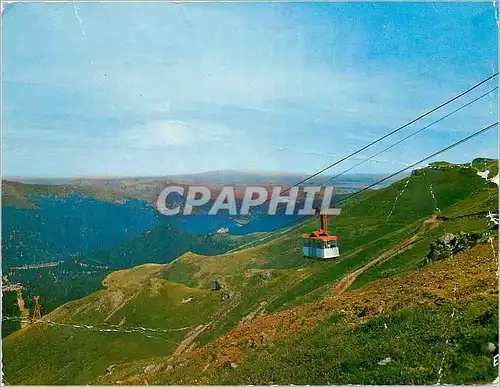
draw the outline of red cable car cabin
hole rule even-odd
[[[321,215],[321,229],[313,232],[310,234],[302,234],[303,244],[303,256],[308,257],[324,259],[324,260],[338,257],[339,255],[338,236],[328,235],[327,230],[327,215]]]

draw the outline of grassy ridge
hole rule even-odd
[[[46,319],[63,325],[34,324],[5,338],[3,342],[6,358],[4,369],[10,383],[45,384],[83,384],[91,382],[101,374],[105,374],[106,368],[113,364],[151,356],[168,355],[185,334],[185,330],[167,333],[143,331],[124,333],[100,331],[118,324],[123,330],[132,327],[176,329],[185,327],[187,318],[196,317],[188,323],[196,323],[196,319],[203,319],[203,313],[200,313],[200,303],[206,307],[211,296],[216,296],[208,292],[201,292],[157,279],[160,283],[150,284],[149,280],[151,276],[158,272],[160,265],[145,265],[136,268],[113,273],[104,281],[105,288],[85,298],[68,303],[47,315]],[[196,303],[183,305],[182,300],[196,293]],[[31,359],[32,365],[26,374],[26,355]],[[84,325],[92,325],[93,329],[79,328]],[[183,314],[178,312],[181,305]],[[125,321],[119,325],[125,316]]]
[[[188,253],[168,265],[145,265],[111,274],[105,281],[106,288],[83,299],[66,304],[49,314],[45,319],[65,324],[118,325],[123,328],[139,326],[166,329],[190,327],[190,331],[128,333],[106,332],[43,324],[33,325],[6,338],[4,342],[4,368],[8,382],[19,384],[84,383],[110,383],[121,379],[132,369],[130,364],[140,364],[139,374],[144,375],[142,369],[151,363],[166,368],[167,357],[180,347],[210,345],[239,326],[241,322],[280,311],[285,312],[319,303],[336,281],[410,238],[418,236],[410,248],[373,267],[357,278],[356,287],[365,286],[381,277],[394,277],[406,271],[418,268],[432,239],[453,230],[484,231],[488,225],[485,218],[468,217],[429,224],[423,222],[430,217],[441,213],[469,215],[471,211],[488,208],[495,186],[478,176],[474,168],[447,166],[426,168],[386,188],[364,193],[344,204],[341,215],[330,219],[330,231],[339,236],[342,257],[328,263],[303,259],[300,249],[300,235],[318,228],[318,219],[309,221],[271,241],[248,249],[212,257]],[[279,341],[273,354],[258,353],[234,373],[224,369],[207,374],[207,382],[248,382],[269,383],[268,376],[278,377],[278,383],[290,382],[284,372],[278,375],[270,365],[275,360],[288,372],[294,369],[294,359],[301,359],[302,380],[343,383],[390,380],[388,374],[399,376],[398,382],[430,381],[435,369],[419,372],[414,379],[404,379],[402,370],[383,373],[361,372],[359,347],[363,338],[373,346],[381,345],[375,333],[348,330],[343,323],[332,330],[331,323],[320,324],[305,337],[290,337],[289,342]],[[425,351],[424,331],[432,320],[432,313],[425,308],[402,312],[395,309],[391,322],[402,321],[394,336],[394,345],[402,346],[408,338],[403,328],[415,329],[416,355]],[[325,348],[315,354],[314,349],[322,343],[345,342],[345,353],[338,349],[349,360],[341,378],[332,378],[340,371],[333,366],[329,369],[326,363],[333,350]],[[173,373],[171,378],[164,373],[157,381],[175,383],[187,382],[200,383],[196,376],[201,370],[193,365],[193,369]],[[162,240],[153,236],[142,244],[122,247],[121,253],[134,255],[146,248],[154,257],[162,251],[152,246]],[[304,354],[297,351],[297,343],[305,338],[312,343]],[[20,365],[27,353],[35,364],[28,371]],[[211,291],[216,278],[220,278],[225,287],[221,291]],[[491,307],[479,302],[474,308],[483,311]],[[430,354],[421,367],[428,368],[433,358]],[[107,375],[106,369],[115,364],[117,370]],[[268,271],[272,278],[265,280],[260,275]],[[222,302],[221,293],[230,294],[230,298]],[[442,352],[442,344],[436,343],[435,352]],[[472,316],[464,304],[463,308],[466,318]],[[309,363],[318,363],[308,375]],[[483,359],[472,362],[480,369]],[[373,366],[376,357],[369,359],[367,366]],[[72,356],[64,358],[68,345]],[[461,371],[453,371],[458,381]],[[471,333],[476,331],[465,320]],[[435,320],[438,326],[445,320]],[[185,340],[194,334],[193,340]]]

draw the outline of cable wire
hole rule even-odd
[[[399,127],[366,145],[354,152],[346,156],[332,164],[309,176],[290,187],[280,192],[278,196],[280,196],[294,188],[333,167],[374,145],[414,123],[434,112],[464,96],[490,80],[497,76],[499,72],[497,72],[443,103],[421,115],[402,126]],[[397,145],[419,133],[433,125],[440,122],[475,102],[483,98],[490,93],[498,89],[498,86],[466,104],[426,126],[381,151],[351,168],[336,175],[321,184],[323,185],[337,177],[342,175],[360,165],[366,162]],[[249,209],[248,214],[257,208],[261,207],[274,198],[275,197],[270,197],[260,204]],[[218,224],[212,232],[212,234],[216,233],[220,228],[228,223],[230,219]],[[256,221],[252,219],[249,223]]]
[[[379,180],[374,183],[367,186],[358,191],[344,197],[337,202],[335,202],[332,204],[337,205],[355,196],[360,194],[373,187],[397,175],[426,161],[461,144],[468,141],[481,134],[489,130],[498,125],[498,120],[497,122],[477,131],[466,137],[446,147],[441,149],[434,153],[394,173]],[[245,247],[259,242],[266,239],[270,239],[269,234],[266,237],[258,239],[238,247],[229,252],[234,252],[239,250]],[[273,232],[280,228],[286,227],[301,222],[301,220],[294,219],[294,221],[278,227],[268,232]],[[282,235],[286,232],[291,230],[282,231]],[[311,215],[304,215],[305,218]]]
[[[432,126],[440,122],[454,114],[460,111],[481,99],[485,97],[494,91],[498,89],[498,85],[492,89],[471,101],[465,104],[437,120],[436,120],[411,134],[401,139],[380,151],[366,159],[355,165],[330,178],[322,183],[321,185],[323,185],[338,177],[339,177],[363,164],[369,161],[390,149],[416,135],[422,132]]]
[[[304,179],[295,184],[295,185],[280,193],[280,195],[287,192],[292,188],[300,185],[307,181],[344,161],[353,156],[356,155],[370,147],[378,143],[388,137],[396,133],[436,111],[462,97],[498,75],[498,71],[485,79],[459,94],[434,108],[421,115],[407,123],[395,129],[390,132],[366,145],[354,152],[353,152],[332,164],[326,167]]]

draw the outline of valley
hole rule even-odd
[[[264,216],[256,211],[247,217],[231,217],[223,212],[216,216],[206,216],[210,202],[196,214],[186,217],[181,216],[164,217],[155,210],[153,203],[160,190],[172,180],[167,178],[121,179],[102,179],[90,178],[73,180],[55,179],[24,179],[2,182],[2,265],[4,285],[19,283],[23,285],[23,296],[28,309],[32,309],[33,296],[37,295],[41,297],[43,313],[48,313],[65,302],[84,297],[101,288],[103,279],[113,271],[147,263],[167,263],[189,251],[204,255],[215,255],[229,251],[258,237],[264,232],[276,229],[291,219],[281,211],[275,216]],[[350,177],[342,184],[352,190],[356,186],[352,182],[362,183],[371,177],[362,176],[358,179]],[[264,175],[243,175],[238,180],[239,184],[249,184]],[[273,174],[268,183],[285,184],[291,177]],[[3,308],[4,316],[18,316],[17,308],[6,303]],[[212,177],[217,185],[228,179],[224,172]],[[21,327],[14,321],[10,321],[3,335]],[[177,184],[186,184],[194,179],[210,185],[208,181],[202,177],[191,177]],[[297,221],[304,218],[296,216]]]

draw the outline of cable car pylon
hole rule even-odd
[[[41,319],[41,315],[40,306],[39,302],[40,296],[34,296],[33,299],[35,303],[34,306],[34,310],[32,318],[32,323]]]

